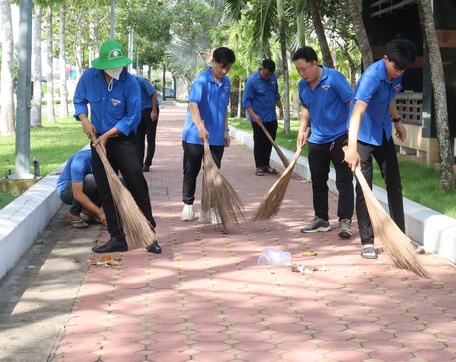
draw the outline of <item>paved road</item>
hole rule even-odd
[[[21,263],[0,285],[0,361],[129,361],[212,361],[421,361],[456,361],[456,309],[454,299],[456,285],[456,268],[437,255],[427,254],[419,257],[432,276],[431,280],[422,279],[409,272],[392,268],[385,253],[381,253],[377,261],[361,259],[359,255],[359,237],[355,222],[352,240],[339,239],[336,231],[314,234],[302,234],[299,229],[311,220],[313,215],[310,183],[297,178],[291,180],[284,203],[277,217],[267,222],[246,221],[224,234],[210,226],[181,221],[182,150],[180,139],[185,108],[166,105],[160,114],[157,151],[151,173],[146,174],[163,252],[160,256],[146,253],[144,249],[132,249],[125,253],[113,253],[110,257],[121,257],[120,266],[86,266],[95,241],[104,242],[110,237],[100,226],[82,230],[69,229],[65,221],[66,208],[61,210]],[[278,176],[255,177],[252,151],[234,141],[223,158],[222,171],[246,202],[247,219]],[[318,269],[324,265],[326,270],[309,273],[294,272],[288,267],[257,265],[258,258],[266,247],[289,251],[295,264]],[[330,197],[331,223],[336,226],[336,197]],[[198,217],[201,187],[199,183],[195,207]],[[304,252],[315,252],[316,256],[305,256]]]

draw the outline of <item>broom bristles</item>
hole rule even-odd
[[[103,164],[111,191],[115,205],[125,233],[127,242],[132,245],[139,247],[146,247],[158,239],[151,224],[145,217],[130,192],[122,183],[110,164],[104,151],[101,147],[101,145],[97,145],[96,150]]]
[[[228,224],[233,223],[239,225],[240,220],[244,218],[244,202],[225,176],[221,172],[213,160],[207,140],[204,140],[204,170],[203,183],[202,198],[201,202],[202,206],[202,213],[207,216],[212,211],[216,213],[220,219],[222,228],[226,233]],[[201,220],[205,223],[211,222],[210,218],[204,218]]]
[[[370,188],[364,176],[359,168],[356,168],[355,174],[363,192],[375,236],[381,239],[388,255],[392,263],[398,268],[409,270],[421,277],[430,279],[430,275],[421,265],[418,259],[410,238],[403,233],[378,201]]]
[[[280,148],[275,142],[265,127],[261,122],[260,125],[260,126],[269,140],[276,151],[281,161],[285,168],[286,168],[289,166],[289,162],[287,157],[285,156]]]
[[[291,178],[293,174],[294,167],[299,157],[303,147],[299,147],[296,152],[291,162],[282,174],[280,178],[276,181],[263,198],[260,204],[254,213],[252,220],[257,221],[270,219],[277,215],[282,203]]]

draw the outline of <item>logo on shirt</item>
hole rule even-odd
[[[330,87],[330,85],[323,85],[322,87],[326,92]]]
[[[229,90],[229,88],[228,87],[224,87],[225,92],[228,92]]]
[[[111,100],[111,101],[114,107],[115,106],[116,106],[122,102],[120,100],[112,99]]]
[[[401,86],[400,85],[396,85],[396,87],[394,88],[396,92],[399,92],[401,90]]]

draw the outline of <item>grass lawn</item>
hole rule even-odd
[[[83,132],[81,124],[72,117],[67,119],[57,118],[56,124],[48,124],[46,118],[43,118],[43,128],[31,129],[30,134],[30,173],[33,173],[33,165],[32,160],[36,157],[40,163],[40,170],[41,176],[47,175],[68,159],[71,155],[80,150],[90,142]],[[0,177],[3,178],[10,171],[13,175],[15,167],[15,142],[16,138],[14,134],[13,136],[1,137],[0,148]],[[0,209],[13,200],[15,197],[6,193],[0,192]]]
[[[401,174],[403,190],[403,196],[410,200],[414,201],[429,208],[456,219],[456,191],[449,193],[444,193],[440,187],[440,175],[439,171],[425,165],[419,164],[404,156],[399,156],[399,165]],[[296,140],[300,122],[291,120],[291,132],[288,136],[283,133],[283,124],[279,123],[279,128],[277,133],[276,142],[279,145],[294,152],[296,151]],[[247,132],[252,133],[250,122],[237,118],[229,120],[229,124],[236,128]],[[385,189],[385,185],[378,168],[374,161],[375,168],[374,173],[374,184]],[[301,154],[307,158],[307,147],[306,146]]]

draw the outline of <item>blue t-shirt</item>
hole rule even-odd
[[[281,98],[278,89],[278,85],[276,75],[272,74],[268,80],[264,80],[261,76],[260,69],[247,78],[242,98],[242,104],[243,108],[252,108],[255,113],[259,116],[262,122],[269,122],[277,120],[276,109],[276,100]],[[247,118],[252,121],[250,113]]]
[[[153,86],[149,80],[144,77],[140,76],[135,76],[136,80],[137,80],[140,87],[141,99],[141,109],[148,109],[152,108],[152,96],[156,93],[156,89]]]
[[[349,111],[349,103],[353,98],[353,91],[350,86],[344,75],[334,69],[322,66],[322,71],[321,78],[313,91],[308,82],[302,78],[298,85],[298,88],[300,100],[303,106],[307,108],[311,119],[311,135],[308,142],[320,144],[328,143],[333,141],[342,135],[347,132],[347,122]]]
[[[224,137],[225,131],[225,119],[227,115],[227,109],[230,99],[230,80],[226,75],[221,79],[220,84],[216,82],[211,72],[211,67],[197,76],[194,80],[192,84],[188,101],[198,104],[200,115],[209,134],[209,144],[215,146],[221,146],[225,145],[225,141]],[[198,130],[191,117],[190,111],[188,108],[183,131],[182,140],[188,143],[195,144],[203,144],[198,137]]]
[[[56,189],[59,197],[60,197],[68,182],[83,183],[86,176],[92,173],[92,155],[91,150],[83,150],[76,153],[70,157],[62,172],[57,181]]]
[[[358,140],[370,144],[378,146],[382,145],[383,133],[384,131],[388,140],[392,137],[392,127],[389,107],[396,94],[401,91],[402,87],[401,83],[402,77],[394,78],[392,83],[389,82],[386,70],[384,58],[369,66],[361,76],[355,91],[355,100],[361,100],[368,104],[366,111],[362,119],[358,135]],[[353,101],[352,110],[355,103]]]
[[[81,113],[89,115],[88,110],[88,105],[90,102],[91,118],[91,122],[95,127],[98,134],[104,134],[115,126],[122,134],[127,135],[136,130],[141,118],[141,103],[140,92],[138,83],[132,75],[125,69],[121,72],[119,80],[113,79],[112,88],[109,92],[104,76],[103,71],[92,67],[86,70],[82,75],[76,87],[74,97],[75,117],[78,121]]]

